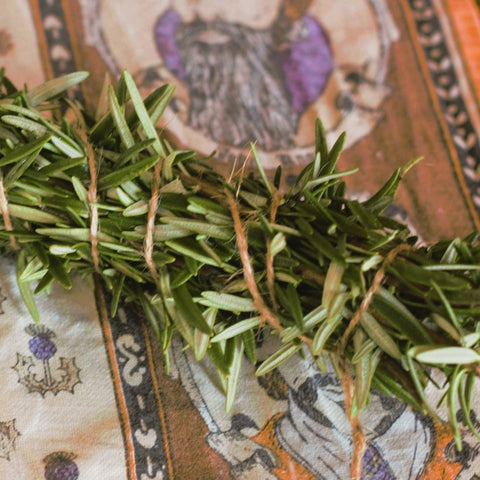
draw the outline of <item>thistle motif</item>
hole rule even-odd
[[[76,480],[79,476],[79,468],[73,460],[77,457],[73,453],[67,452],[54,452],[43,459],[45,466],[45,480]]]
[[[27,356],[17,353],[17,363],[13,368],[16,370],[19,377],[19,382],[28,388],[29,393],[38,392],[44,397],[47,392],[52,392],[55,396],[61,391],[67,391],[73,394],[75,385],[80,384],[79,372],[80,370],[76,367],[74,358],[59,357],[60,365],[57,370],[60,374],[55,376],[52,372],[50,361],[57,352],[57,346],[53,340],[56,336],[54,332],[45,326],[32,324],[25,329],[28,334],[32,336],[28,343],[30,350],[34,356]],[[43,368],[43,378],[38,378],[38,374],[33,370],[40,362],[35,362],[33,358],[41,361]]]
[[[29,348],[36,358],[42,360],[48,360],[54,356],[57,350],[56,344],[51,340],[56,336],[54,332],[43,325],[30,325],[24,330],[33,337],[29,342]]]

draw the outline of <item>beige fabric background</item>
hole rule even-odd
[[[293,127],[291,145],[259,148],[267,169],[282,164],[287,172],[294,173],[311,157],[313,122],[318,114],[324,119],[331,141],[344,129],[350,139],[341,161],[341,168],[360,167],[360,172],[347,181],[352,192],[361,197],[378,188],[395,168],[419,154],[426,158],[405,180],[393,214],[407,222],[426,240],[463,235],[480,226],[478,184],[480,114],[478,45],[480,16],[473,0],[430,0],[248,1],[244,2],[141,0],[13,0],[3,3],[0,18],[0,63],[17,85],[33,86],[62,73],[86,68],[92,75],[74,95],[93,109],[106,73],[114,79],[124,67],[132,72],[145,93],[167,81],[177,84],[175,103],[164,118],[165,133],[183,145],[207,153],[217,148],[217,168],[228,171],[234,158],[244,156],[249,141],[236,145],[209,135],[203,127],[192,127],[191,106],[196,97],[189,82],[173,72],[155,34],[156,25],[168,11],[174,11],[187,33],[194,20],[242,25],[253,34],[273,31],[280,19],[286,22],[280,47],[301,40],[310,19],[322,27],[334,62],[324,88],[308,101]],[[151,339],[137,312],[124,308],[116,319],[108,320],[102,295],[94,297],[90,286],[79,280],[71,293],[55,289],[50,296],[39,299],[43,326],[34,328],[16,290],[13,260],[4,258],[0,265],[1,306],[0,325],[0,478],[33,480],[160,479],[348,479],[351,440],[340,391],[333,375],[320,375],[309,360],[296,359],[260,383],[245,366],[240,396],[231,414],[223,413],[223,398],[209,365],[197,365],[176,341],[171,355],[172,375],[166,376],[158,344]],[[466,432],[463,454],[454,453],[451,434],[445,426],[436,426],[396,402],[375,395],[363,418],[369,445],[364,463],[364,478],[377,480],[430,479],[477,480],[480,476],[479,442]],[[257,85],[245,74],[242,79],[253,93]],[[232,99],[226,95],[222,102],[226,113]],[[303,66],[310,68],[308,55],[302,56]],[[53,466],[63,466],[53,476]],[[431,389],[432,399],[441,394]]]

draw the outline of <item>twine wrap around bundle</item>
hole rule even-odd
[[[154,168],[152,185],[151,190],[151,197],[149,201],[147,222],[146,231],[144,242],[144,257],[148,268],[155,282],[158,278],[158,274],[153,259],[154,242],[153,238],[155,226],[155,221],[159,200],[159,194],[161,177],[160,176],[161,164],[157,163]]]
[[[96,120],[70,102],[63,104],[75,109],[76,125],[56,119],[59,92],[84,79],[86,74],[71,74],[26,94],[0,82],[0,149],[1,153],[0,204],[4,227],[0,232],[0,245],[4,253],[15,251],[20,258],[18,276],[26,305],[36,319],[31,283],[39,293],[55,281],[71,289],[73,274],[89,275],[96,273],[112,293],[111,316],[122,300],[140,305],[166,351],[174,333],[179,333],[198,360],[209,355],[225,386],[226,406],[231,409],[244,356],[254,364],[258,375],[265,374],[288,360],[306,345],[319,364],[327,356],[339,367],[354,439],[352,477],[359,478],[365,441],[357,413],[366,405],[371,385],[423,412],[433,411],[424,394],[432,365],[445,374],[449,397],[460,398],[466,424],[471,429],[468,400],[480,361],[480,249],[478,233],[420,248],[406,226],[381,214],[393,200],[402,176],[416,161],[396,170],[379,191],[363,203],[347,198],[342,177],[355,171],[339,172],[335,169],[344,141],[343,134],[329,150],[321,122],[315,124],[316,154],[287,192],[280,192],[281,171],[270,181],[258,161],[256,174],[235,173],[227,180],[193,152],[175,149],[154,129],[174,90],[164,86],[142,101],[131,76],[125,71],[116,88],[110,87],[101,102],[110,109]],[[256,341],[264,335],[277,336],[280,347],[260,363],[256,356]],[[462,447],[456,412],[449,414],[457,445]],[[37,107],[52,112],[52,120],[42,114]]]
[[[88,164],[90,175],[90,185],[88,191],[88,195],[90,214],[90,237],[92,258],[95,269],[98,274],[100,271],[100,266],[98,248],[98,227],[99,223],[98,216],[98,208],[96,204],[97,200],[97,170],[94,151],[90,144],[87,141],[86,145]]]

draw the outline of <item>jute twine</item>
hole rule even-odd
[[[345,361],[345,352],[349,337],[361,319],[363,315],[369,308],[373,298],[380,288],[385,276],[387,266],[402,252],[414,249],[409,245],[401,244],[390,251],[383,260],[382,265],[376,273],[371,286],[365,295],[359,307],[351,319],[341,339],[337,353],[339,371],[345,396],[345,407],[352,431],[353,452],[351,466],[351,478],[360,480],[362,473],[362,461],[366,446],[366,438],[358,414],[352,415],[354,400],[355,387],[353,374],[351,368]],[[233,219],[239,253],[243,268],[243,274],[250,294],[263,321],[281,333],[283,328],[278,319],[265,303],[258,289],[254,274],[251,258],[248,251],[248,244],[236,200],[230,191],[226,190],[226,197]],[[271,213],[271,221],[275,219],[278,202],[274,200]],[[298,337],[308,345],[312,345],[312,340],[304,335]],[[273,270],[273,261],[271,266]]]
[[[149,201],[149,206],[148,211],[146,233],[144,240],[144,256],[146,264],[154,280],[158,280],[158,274],[153,259],[153,253],[155,221],[159,200],[160,178],[161,165],[160,162],[155,165],[153,175],[153,179],[151,187],[151,197]]]
[[[100,274],[100,268],[98,246],[98,233],[99,223],[97,201],[97,171],[94,150],[85,137],[85,142],[90,178],[90,184],[88,192],[88,197],[90,213],[90,237],[92,258],[95,269]]]
[[[349,337],[360,321],[362,317],[368,310],[374,296],[378,291],[385,277],[386,269],[389,264],[402,252],[414,249],[409,245],[405,244],[401,244],[390,251],[385,257],[380,268],[375,275],[372,284],[365,295],[359,307],[351,319],[340,341],[337,356],[338,361],[337,365],[340,375],[341,382],[345,397],[345,408],[352,430],[352,434],[353,452],[351,466],[351,478],[354,480],[360,480],[362,475],[362,462],[366,446],[366,438],[359,417],[358,413],[352,416],[355,392],[354,378],[351,366],[347,364],[345,354]]]
[[[265,303],[258,289],[250,255],[248,251],[248,244],[238,208],[236,200],[229,190],[225,190],[226,199],[232,215],[236,235],[236,239],[243,270],[243,275],[247,285],[249,292],[252,297],[255,307],[260,314],[262,321],[270,325],[271,327],[280,332],[284,329],[275,315],[268,307]],[[305,336],[301,335],[297,337],[307,344],[312,345],[312,340]]]
[[[349,337],[361,319],[364,313],[368,311],[371,302],[374,296],[380,288],[385,276],[386,267],[402,252],[414,249],[410,245],[404,244],[400,244],[389,252],[385,257],[380,268],[375,275],[372,284],[365,295],[359,307],[351,319],[341,339],[339,350],[340,356],[344,354]]]

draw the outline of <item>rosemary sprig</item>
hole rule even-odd
[[[176,149],[154,128],[172,94],[171,87],[162,87],[142,101],[130,74],[124,73],[116,87],[110,86],[100,104],[110,106],[95,119],[64,97],[64,90],[86,78],[83,72],[51,81],[29,92],[15,89],[2,72],[0,88],[0,204],[3,221],[0,232],[0,247],[3,253],[16,252],[19,289],[32,316],[39,321],[33,295],[49,288],[53,280],[70,289],[72,274],[99,275],[112,294],[112,317],[120,301],[138,303],[167,353],[173,333],[179,333],[198,360],[209,355],[225,388],[227,409],[232,406],[242,362],[245,358],[256,364],[258,376],[276,368],[307,345],[315,359],[330,358],[353,387],[349,414],[353,419],[367,403],[371,386],[434,415],[434,406],[429,406],[424,392],[433,366],[445,376],[448,393],[444,397],[458,448],[462,447],[455,409],[458,399],[467,427],[473,427],[470,418],[471,391],[480,360],[480,247],[477,234],[418,248],[407,227],[381,214],[393,199],[402,176],[417,160],[397,170],[379,191],[363,203],[347,198],[342,177],[354,171],[340,172],[335,168],[344,140],[343,134],[329,152],[321,123],[316,126],[316,155],[287,193],[280,193],[281,169],[271,182],[257,160],[257,174],[238,171],[228,181],[192,151]],[[282,346],[262,363],[257,362],[254,344],[260,333],[277,336]]]

